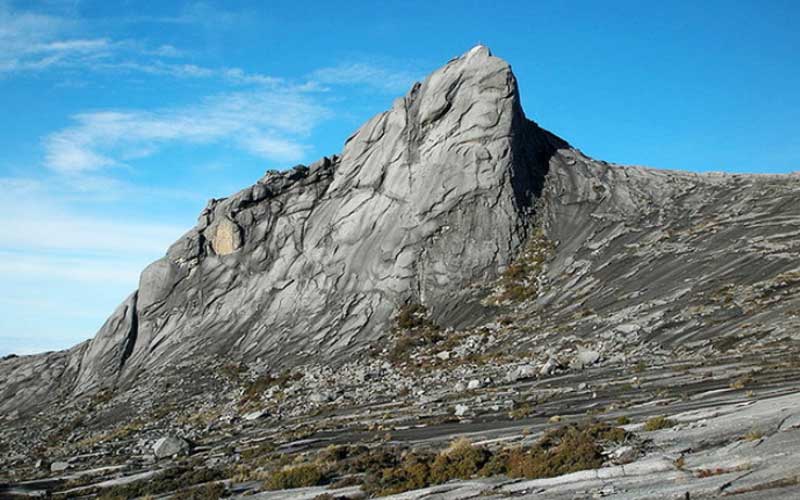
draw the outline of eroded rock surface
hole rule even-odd
[[[143,271],[138,292],[126,301],[86,347],[68,358],[80,368],[76,384],[66,372],[62,378],[76,394],[108,385],[130,385],[143,370],[152,370],[198,353],[224,353],[236,359],[260,359],[295,364],[310,358],[331,360],[366,352],[371,343],[385,337],[390,315],[405,302],[424,303],[442,325],[464,325],[480,319],[481,309],[475,288],[497,276],[516,253],[532,224],[532,208],[543,185],[550,156],[566,144],[526,119],[520,106],[517,84],[508,64],[478,46],[414,86],[406,96],[395,101],[391,109],[374,117],[349,138],[341,155],[282,173],[269,173],[256,184],[226,199],[211,201],[196,226],[172,246],[164,257]]]

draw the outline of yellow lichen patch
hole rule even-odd
[[[227,255],[233,253],[241,247],[241,232],[238,226],[231,220],[223,218],[216,225],[213,229],[211,244],[215,253],[219,255]]]

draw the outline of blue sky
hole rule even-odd
[[[190,226],[209,197],[222,197],[254,182],[269,168],[284,168],[338,152],[347,136],[372,115],[385,109],[417,79],[480,42],[513,64],[527,115],[590,155],[608,161],[688,170],[774,173],[800,170],[800,37],[797,25],[799,1],[607,2],[552,1],[354,2],[222,1],[0,1],[0,208],[4,216],[0,222],[0,353],[28,353],[64,348],[91,337],[118,303],[137,286],[139,271]]]

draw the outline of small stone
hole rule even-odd
[[[554,358],[550,358],[541,368],[539,373],[542,375],[549,375],[554,373],[560,366],[558,362]]]
[[[70,463],[63,461],[55,461],[57,462],[53,462],[50,466],[50,471],[54,473],[62,472],[66,470],[70,467]]]
[[[455,407],[455,416],[459,416],[459,417],[463,416],[469,411],[469,407],[467,405],[461,404],[457,404]]]
[[[637,458],[638,454],[637,450],[633,447],[629,445],[625,445],[615,449],[609,453],[609,458],[615,463],[620,464],[629,463],[633,461]]]
[[[439,359],[443,361],[449,360],[451,355],[449,351],[442,351],[438,353],[437,352],[436,357]]]
[[[482,387],[482,382],[477,379],[473,379],[468,382],[467,386],[467,390],[474,390],[478,389]]]
[[[457,382],[454,387],[454,391],[457,392],[464,392],[466,389],[466,385],[462,382]]]
[[[330,397],[326,394],[318,392],[314,392],[316,393],[312,393],[309,397],[309,399],[312,403],[316,403],[319,404],[324,403],[330,400]]]
[[[260,411],[256,411],[245,414],[242,418],[247,421],[253,421],[261,418],[267,415],[267,412],[262,410],[258,410]]]
[[[526,364],[518,367],[509,374],[508,379],[509,381],[514,382],[535,377],[536,373],[536,368],[532,365]]]
[[[639,325],[634,324],[630,323],[618,325],[615,329],[619,332],[623,334],[630,334],[639,331],[640,329]]]

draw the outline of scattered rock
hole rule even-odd
[[[617,448],[608,453],[608,456],[611,461],[616,464],[621,464],[630,463],[638,457],[639,453],[637,449],[629,445],[625,445]]]
[[[514,382],[535,377],[537,372],[535,366],[528,364],[519,366],[515,369],[509,374],[508,379],[510,382]]]
[[[549,358],[541,368],[539,372],[542,375],[550,375],[554,373],[560,366],[559,362],[554,358]]]
[[[166,436],[157,440],[153,446],[153,453],[158,458],[165,458],[177,455],[186,455],[190,450],[191,446],[185,439],[175,436]]]
[[[255,411],[245,414],[242,418],[247,421],[252,421],[257,420],[269,414],[268,413],[268,412],[261,410],[257,410],[259,411]]]
[[[319,392],[314,392],[309,396],[309,400],[313,403],[320,404],[328,402],[331,398],[328,394]]]
[[[62,461],[55,461],[57,462],[53,462],[50,466],[50,471],[54,473],[57,473],[62,472],[70,468],[70,464],[68,462]]]
[[[576,355],[571,364],[571,367],[577,369],[582,369],[587,366],[591,366],[599,361],[601,356],[599,352],[593,350],[583,349],[579,349]]]
[[[469,407],[467,405],[463,404],[458,404],[455,406],[455,410],[454,414],[459,417],[463,416],[469,411]]]

